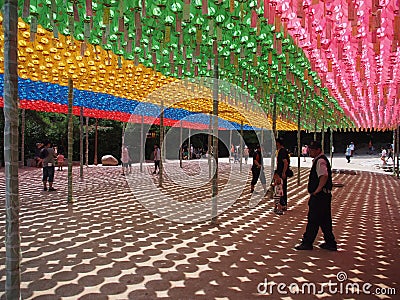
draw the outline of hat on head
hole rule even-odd
[[[311,142],[308,147],[311,149],[322,149],[321,143],[318,141],[311,141]]]

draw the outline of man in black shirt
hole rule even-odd
[[[277,138],[276,140],[277,156],[277,167],[276,172],[279,176],[281,179],[283,183],[283,194],[280,198],[280,204],[281,206],[283,211],[287,211],[287,177],[286,173],[289,167],[290,161],[289,155],[287,150],[286,150],[284,146],[284,142],[282,138]]]
[[[327,158],[323,153],[321,147],[321,143],[317,141],[312,141],[309,147],[310,155],[313,159],[313,162],[309,177],[308,190],[310,197],[308,204],[309,208],[308,217],[308,222],[305,234],[304,232],[302,243],[294,248],[298,250],[312,250],[314,241],[318,232],[320,226],[322,230],[325,242],[319,245],[321,248],[333,251],[337,251],[337,245],[332,230],[331,203],[332,176],[330,164]]]
[[[264,175],[263,164],[262,151],[260,145],[257,145],[256,149],[254,150],[253,159],[253,164],[251,169],[252,173],[251,190],[250,192],[253,193],[257,182],[259,177],[263,187],[265,193],[267,191],[266,184],[265,173]]]

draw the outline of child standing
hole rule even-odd
[[[274,192],[273,197],[275,206],[274,209],[274,213],[278,214],[279,215],[283,215],[283,213],[282,208],[280,204],[280,199],[282,195],[283,197],[283,183],[277,172],[275,172],[273,178],[273,182],[272,184],[274,188]]]
[[[65,158],[63,154],[61,153],[60,152],[57,156],[57,159],[58,171],[62,171],[63,169],[64,160]]]
[[[121,157],[122,165],[122,175],[125,175],[125,173],[128,173],[128,166],[129,168],[129,173],[131,173],[132,172],[131,161],[129,153],[129,150],[127,146],[123,146],[122,151]]]

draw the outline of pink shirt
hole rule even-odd
[[[57,162],[64,162],[64,155],[60,154],[57,156]]]

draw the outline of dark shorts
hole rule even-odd
[[[54,175],[55,167],[53,166],[46,166],[48,167],[43,167],[43,176],[42,181],[54,182]]]

